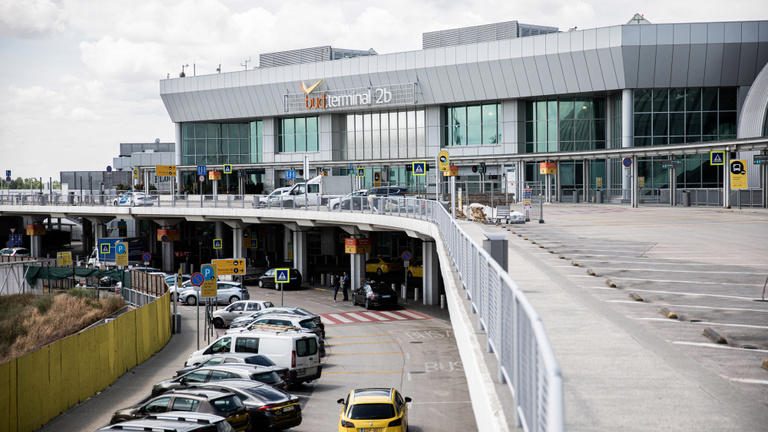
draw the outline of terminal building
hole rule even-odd
[[[660,153],[636,160],[642,188],[650,192],[666,189],[674,176],[678,188],[696,189],[723,188],[723,169],[710,165],[708,151],[674,156],[679,162],[673,177],[668,171],[666,147],[765,136],[768,88],[768,21],[653,24],[637,15],[627,24],[594,29],[561,31],[552,27],[522,24],[514,21],[424,33],[422,50],[387,54],[322,47],[264,55],[258,67],[243,71],[161,80],[159,93],[176,128],[175,163],[180,167],[180,191],[196,192],[196,165],[217,169],[230,163],[245,185],[267,190],[286,184],[286,170],[301,169],[305,154],[311,165],[307,178],[322,173],[345,175],[364,167],[366,187],[379,183],[407,185],[416,193],[434,187],[434,175],[419,183],[408,169],[412,161],[425,160],[434,168],[438,151],[447,148],[466,190],[505,190],[520,196],[523,187],[540,185],[539,163],[559,154],[638,147],[659,147]],[[556,199],[600,188],[620,197],[630,181],[620,158],[599,157],[557,159]],[[759,187],[759,172],[749,165],[749,187]],[[730,156],[751,159],[746,152]]]

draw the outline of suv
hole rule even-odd
[[[228,307],[214,311],[212,316],[214,320],[212,320],[214,327],[219,328],[228,327],[232,320],[239,317],[249,315],[253,313],[273,307],[273,303],[269,301],[243,300],[231,303]]]
[[[110,425],[124,421],[146,418],[151,415],[164,413],[168,411],[188,411],[214,414],[226,418],[228,423],[237,431],[244,431],[248,426],[249,417],[245,408],[239,397],[230,392],[215,391],[211,390],[196,389],[192,391],[174,390],[159,396],[150,398],[136,405],[116,411],[110,421]]]
[[[248,300],[250,296],[247,289],[243,287],[241,283],[237,282],[221,281],[217,281],[217,292],[216,303],[229,304],[242,300]],[[193,286],[191,282],[183,284],[182,288],[177,294],[177,300],[191,306],[199,304],[198,297],[200,293],[200,287]]]
[[[103,427],[95,432],[118,431],[153,431],[157,430],[183,432],[233,432],[234,430],[225,418],[217,415],[200,413],[177,411],[173,411],[165,413],[150,415],[142,419],[128,421]]]
[[[280,376],[280,372],[285,372],[284,368],[273,366],[264,366],[245,364],[225,364],[227,365],[209,366],[201,367],[178,377],[160,382],[154,385],[152,389],[152,396],[156,396],[171,390],[190,386],[201,383],[230,379],[249,379],[265,383],[279,388],[285,387],[285,383]]]

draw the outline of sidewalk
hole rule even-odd
[[[662,338],[622,316],[574,284],[566,275],[562,260],[511,234],[509,238],[509,272],[541,317],[563,373],[566,431],[638,431],[661,430],[686,431],[752,431],[765,430],[768,420],[764,405],[747,400],[724,380],[704,368],[694,360],[684,356]],[[480,244],[484,238],[483,232],[507,232],[499,228],[462,221],[463,228]]]

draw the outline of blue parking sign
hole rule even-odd
[[[207,173],[207,167],[204,165],[198,165],[197,168],[197,175],[200,176],[205,176]]]

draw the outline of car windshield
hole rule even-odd
[[[259,381],[268,384],[274,384],[279,383],[281,379],[276,372],[266,372],[253,374],[249,377],[253,380]]]
[[[358,404],[352,406],[349,415],[350,419],[366,420],[367,419],[373,420],[374,419],[386,419],[394,417],[394,410],[393,405],[381,403],[382,404]]]
[[[250,394],[263,401],[269,403],[279,402],[285,399],[285,394],[271,387],[267,386],[258,386],[245,389],[244,390],[246,393]]]

